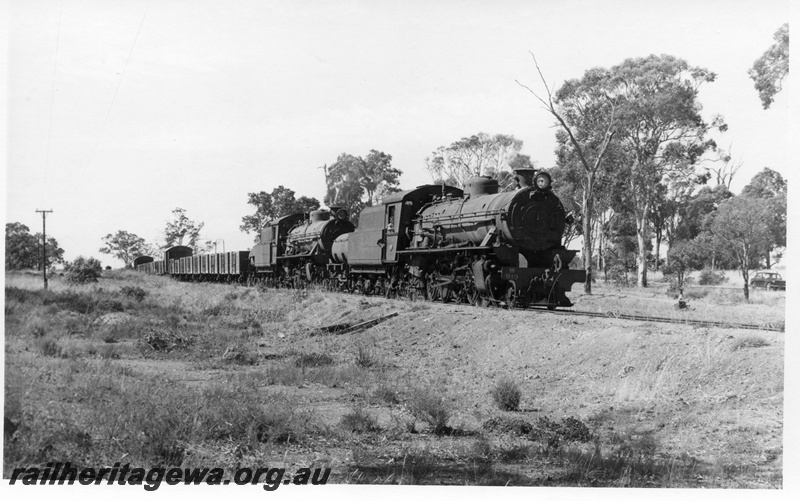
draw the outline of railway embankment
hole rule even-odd
[[[778,487],[782,485],[784,377],[784,332],[707,328],[606,318],[560,316],[541,312],[405,301],[304,290],[272,290],[215,284],[194,284],[123,273],[112,275],[91,286],[69,287],[55,279],[46,293],[29,278],[9,276],[6,289],[5,476],[16,466],[62,461],[109,465],[122,455],[139,466],[266,465],[332,467],[331,482],[374,483],[709,487]],[[624,296],[615,303],[623,309],[626,300],[647,308],[647,292],[601,289],[596,296]],[[765,297],[762,309],[769,315],[780,314],[782,296]],[[584,297],[579,305],[589,308],[596,299]],[[734,302],[718,308],[743,309]],[[324,330],[333,325],[362,327]]]

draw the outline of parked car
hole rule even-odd
[[[786,290],[786,282],[782,278],[780,274],[775,272],[759,272],[751,279],[750,284],[752,288],[761,288],[769,290]]]

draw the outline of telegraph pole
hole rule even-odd
[[[48,286],[47,272],[46,249],[46,214],[54,212],[51,210],[38,210],[37,208],[36,212],[42,213],[43,222],[42,243],[42,263],[43,277],[44,289],[47,290]]]

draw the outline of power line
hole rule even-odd
[[[126,73],[129,63],[137,42],[146,16],[149,9],[150,1],[148,1],[146,8],[141,20],[134,40],[125,63],[125,65],[118,81],[110,104],[93,147],[87,160],[82,169],[80,174],[77,178],[78,184],[79,186],[86,169],[86,168],[93,158],[96,149],[99,143],[117,96],[122,81]]]
[[[58,62],[58,57],[60,41],[60,34],[63,9],[63,0],[60,4],[58,25],[55,56],[51,97],[50,111],[46,149],[46,159],[44,173],[45,193],[47,193],[48,174],[50,150],[53,116],[54,100],[56,88],[56,78]]]
[[[48,286],[47,272],[46,245],[46,214],[54,212],[51,210],[38,210],[37,208],[36,212],[42,213],[43,222],[42,241],[42,263],[43,277],[44,289],[47,290]]]

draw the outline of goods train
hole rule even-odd
[[[136,264],[138,270],[150,273],[167,274],[183,280],[225,280],[299,288],[315,282],[330,290],[478,304],[504,304],[510,307],[542,306],[551,309],[573,306],[566,294],[575,282],[585,282],[585,271],[567,269],[578,251],[567,250],[560,242],[565,226],[573,222],[552,190],[550,175],[521,168],[516,173],[517,190],[499,192],[497,180],[487,177],[476,177],[466,182],[464,189],[442,185],[426,185],[387,196],[381,203],[361,210],[358,227],[353,225],[346,210],[336,207],[280,217],[267,223],[252,250],[196,255],[189,247],[178,246],[166,250],[159,260],[144,258]]]

